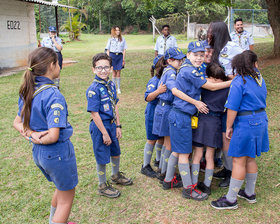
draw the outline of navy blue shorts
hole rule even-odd
[[[156,105],[154,117],[153,129],[152,133],[159,136],[170,136],[168,118],[169,114],[172,108],[172,106],[170,105],[166,105],[162,106],[159,104]]]
[[[94,153],[97,163],[101,165],[110,163],[110,157],[113,156],[118,156],[121,154],[120,149],[119,142],[116,136],[116,125],[109,120],[105,121],[103,119],[103,123],[112,141],[111,145],[108,146],[103,143],[103,136],[102,134],[95,124],[94,121],[91,121],[89,129],[91,136],[93,144],[93,149]]]
[[[74,149],[73,145],[69,139],[64,142],[58,142],[54,144],[46,145],[41,145],[33,144],[33,158],[36,165],[37,165],[48,180],[48,181],[53,182],[58,190],[65,191],[73,189],[78,183],[78,178],[76,161]]]
[[[117,55],[113,53],[110,52],[109,56],[112,58],[112,62],[113,70],[120,70],[124,67],[122,65],[123,63],[123,54],[119,54]]]
[[[58,62],[60,67],[60,69],[62,69],[63,59],[61,52],[56,52],[58,58]]]
[[[226,132],[226,128],[227,116],[227,112],[224,112],[222,115],[222,132],[226,133],[224,132]]]
[[[159,136],[158,135],[154,135],[152,132],[153,128],[153,119],[148,119],[146,116],[145,118],[145,124],[146,132],[147,140],[158,140],[159,138]]]
[[[192,135],[191,120],[191,116],[185,113],[182,113],[176,110],[172,109],[170,113],[169,114],[169,124],[170,130],[171,146],[172,152],[173,152],[184,154],[188,154],[192,153]]]

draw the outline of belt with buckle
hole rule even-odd
[[[159,99],[158,104],[162,106],[168,105],[172,105],[172,103],[173,102],[164,100],[160,100]]]
[[[102,120],[102,121],[104,124],[107,123],[113,124],[114,122],[113,118],[112,120]],[[92,119],[89,121],[92,122],[94,120]]]
[[[115,55],[122,55],[122,53],[109,52]]]
[[[263,109],[260,109],[256,111],[246,111],[238,112],[237,116],[243,116],[255,114],[260,113],[265,111],[265,109],[261,108]]]

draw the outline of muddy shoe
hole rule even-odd
[[[116,174],[111,176],[112,183],[123,185],[127,186],[128,185],[132,185],[133,183],[132,179],[130,178],[125,177],[123,172],[119,172]]]
[[[104,183],[100,185],[99,186],[98,190],[99,194],[100,195],[110,198],[116,198],[120,196],[121,192],[118,190],[112,187],[109,182],[105,183]]]
[[[193,185],[187,187],[189,188],[183,188],[182,195],[182,197],[189,199],[191,199],[199,201],[207,200],[208,199],[208,195],[205,193],[203,193],[197,190],[197,184]]]

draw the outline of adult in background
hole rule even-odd
[[[225,74],[228,78],[232,79],[234,77],[232,73],[232,59],[237,55],[243,52],[242,48],[238,47],[240,46],[231,40],[227,25],[223,22],[214,22],[210,24],[207,34],[208,44],[213,48],[212,61],[213,62],[218,64],[225,70]],[[223,181],[219,185],[219,187],[225,188],[229,186],[231,176],[232,164],[232,157],[228,157],[229,140],[227,140],[225,135],[226,129],[226,121],[227,117],[225,112],[222,117],[223,144],[223,163],[224,167],[220,172],[214,173],[213,177],[218,178],[223,178]]]
[[[253,51],[254,49],[254,42],[252,34],[245,30],[244,29],[243,22],[242,18],[238,18],[234,20],[234,27],[235,31],[231,32],[230,36],[233,42],[237,43],[243,50],[249,50]]]
[[[107,46],[106,45],[107,55],[109,55],[112,59],[112,65],[113,67],[112,80],[115,84],[117,87],[117,93],[119,94],[121,93],[120,86],[120,79],[121,69],[123,69],[125,64],[125,58],[127,46],[125,39],[121,34],[121,28],[117,26],[113,26],[111,30],[111,38],[108,39]]]
[[[49,35],[48,37],[44,37],[41,43],[41,47],[45,47],[53,49],[56,53],[58,57],[58,61],[60,69],[60,70],[62,69],[62,65],[63,59],[61,52],[63,48],[62,41],[57,35],[57,31],[55,26],[50,26],[49,29]],[[59,84],[60,78],[59,76],[58,78],[54,80],[54,82],[59,89]]]
[[[154,50],[155,50],[155,57],[159,56],[163,56],[165,53],[169,48],[178,47],[177,44],[176,38],[174,36],[170,35],[170,26],[168,25],[163,25],[161,31],[162,35],[158,37],[156,42]]]

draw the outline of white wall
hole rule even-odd
[[[34,9],[34,4],[13,0],[0,0],[0,73],[2,69],[18,67],[27,65],[28,54],[37,47],[36,28]]]

